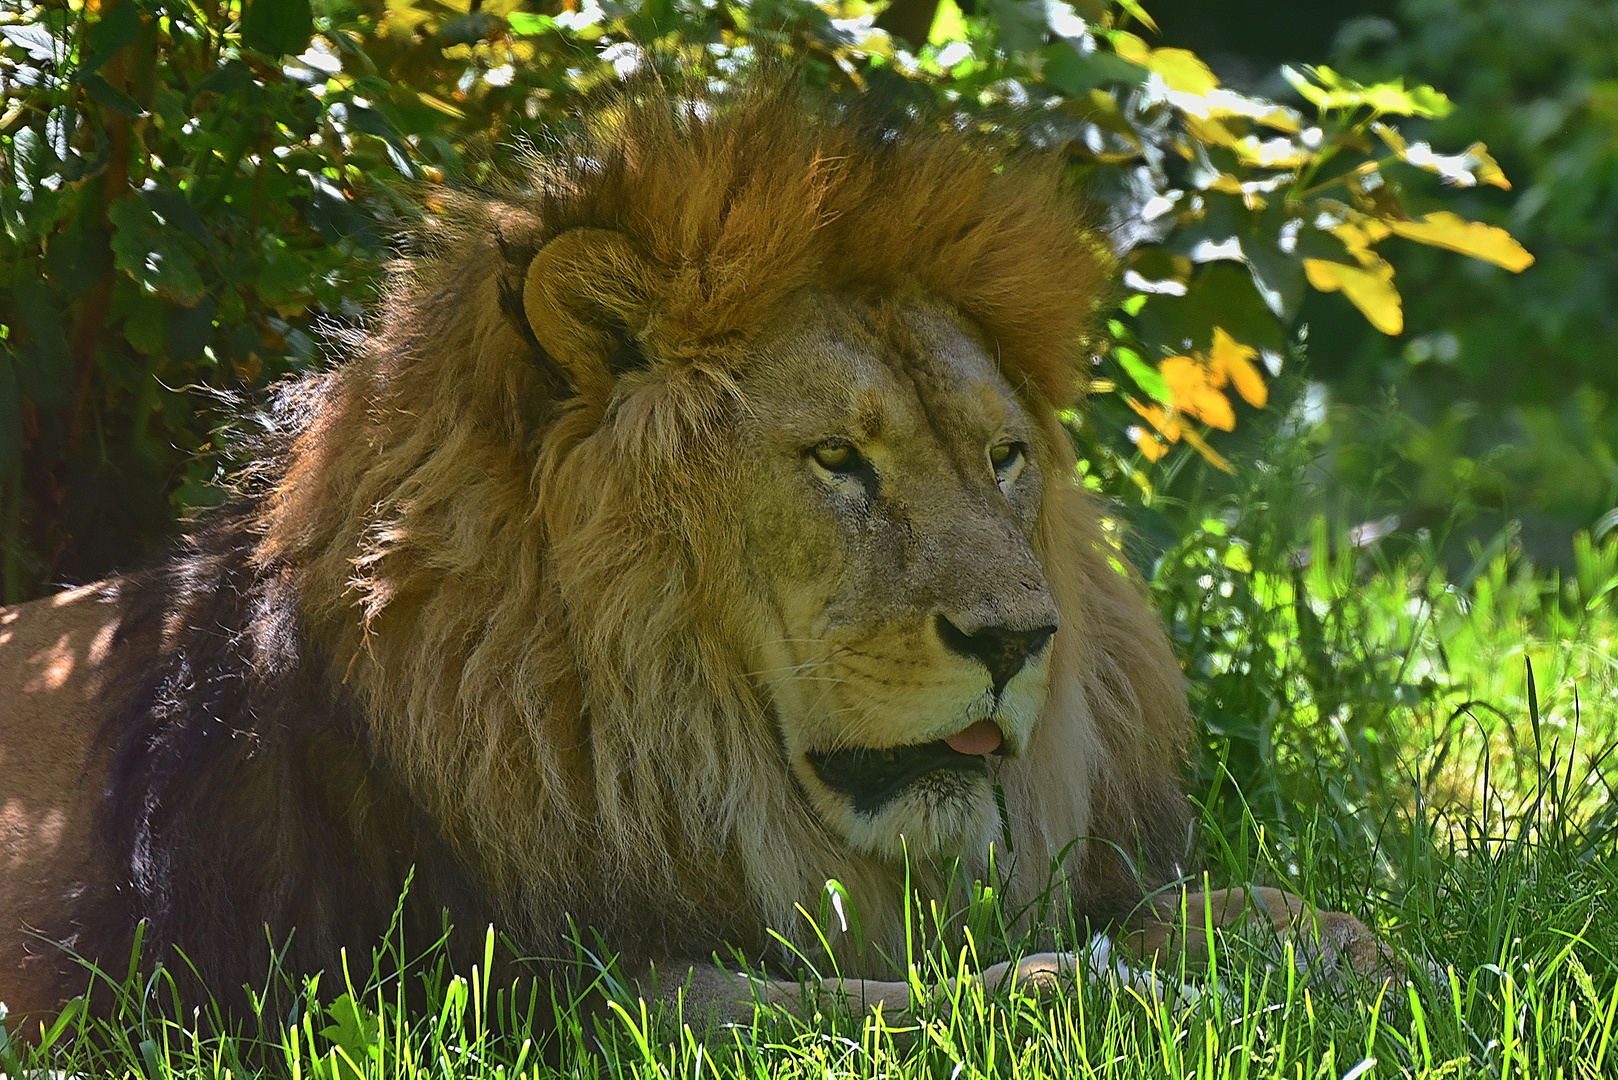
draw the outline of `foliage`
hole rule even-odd
[[[1460,183],[1505,183],[1480,145],[1448,158],[1402,140],[1389,118],[1446,112],[1442,94],[1393,82],[1362,86],[1324,68],[1294,78],[1315,103],[1316,119],[1223,89],[1190,51],[1153,48],[1126,27],[1147,17],[1136,5],[987,0],[970,13],[942,0],[918,49],[878,28],[865,0],[646,0],[523,4],[510,0],[250,0],[47,0],[0,15],[3,187],[0,282],[0,599],[25,599],[54,581],[91,579],[134,562],[172,531],[174,520],[220,500],[231,463],[215,433],[255,388],[321,361],[329,330],[359,320],[402,220],[420,214],[430,183],[480,184],[508,174],[523,146],[570,122],[595,90],[647,65],[726,81],[765,55],[791,59],[813,89],[925,103],[1001,144],[1031,143],[1064,154],[1102,215],[1129,287],[1142,290],[1097,346],[1110,395],[1088,449],[1122,490],[1151,483],[1135,465],[1128,437],[1151,459],[1182,439],[1221,463],[1202,426],[1234,426],[1227,384],[1256,406],[1266,400],[1259,354],[1274,368],[1306,285],[1343,292],[1385,331],[1401,318],[1390,267],[1374,246],[1394,234],[1519,267],[1528,257],[1503,231],[1438,211],[1411,218],[1382,174],[1391,167],[1439,169]]]
[[[1401,275],[1424,283],[1406,298],[1412,332],[1397,340],[1364,333],[1343,304],[1318,303],[1308,309],[1315,372],[1332,390],[1331,460],[1362,518],[1398,511],[1410,527],[1442,521],[1459,505],[1477,516],[1449,553],[1457,568],[1464,567],[1466,539],[1487,539],[1514,519],[1522,522],[1521,541],[1542,560],[1572,567],[1571,537],[1581,529],[1604,533],[1618,523],[1618,383],[1614,312],[1618,310],[1618,8],[1604,0],[1552,0],[1527,6],[1500,0],[1401,0],[1396,22],[1374,19],[1351,25],[1343,35],[1338,65],[1369,81],[1396,73],[1441,84],[1457,104],[1452,114],[1410,124],[1410,136],[1446,146],[1485,140],[1521,192],[1514,198],[1483,186],[1457,192],[1412,176],[1406,184],[1406,200],[1416,214],[1445,204],[1466,216],[1508,227],[1538,260],[1520,279],[1479,264],[1438,258],[1418,246],[1392,245],[1388,256]]]
[[[1238,835],[1245,817],[1299,832],[1317,805],[1365,810],[1371,823],[1400,808],[1415,783],[1424,802],[1483,815],[1483,786],[1515,810],[1531,803],[1543,777],[1514,763],[1542,760],[1553,743],[1593,777],[1618,737],[1618,671],[1611,648],[1618,635],[1618,536],[1599,542],[1581,533],[1571,573],[1538,570],[1508,533],[1473,548],[1465,571],[1454,574],[1445,559],[1445,530],[1398,535],[1392,517],[1344,529],[1315,431],[1325,420],[1310,414],[1310,383],[1293,376],[1276,383],[1282,411],[1253,425],[1262,438],[1229,490],[1211,486],[1207,463],[1182,457],[1173,466],[1200,475],[1161,477],[1169,487],[1205,494],[1185,501],[1160,496],[1135,516],[1132,556],[1146,571],[1189,677],[1188,687],[1205,739],[1193,786],[1229,835]],[[1568,805],[1593,814],[1612,797],[1606,785],[1568,794]],[[1538,691],[1528,690],[1529,664],[1538,676]],[[1525,714],[1536,717],[1531,732],[1520,723]]]

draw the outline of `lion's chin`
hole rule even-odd
[[[961,753],[943,741],[884,749],[857,748],[807,754],[807,763],[831,797],[821,805],[833,811],[834,822],[856,850],[888,858],[964,855],[983,849],[992,835],[997,816],[986,757]]]
[[[889,860],[967,856],[984,851],[996,832],[998,812],[988,777],[933,773],[914,784],[874,814],[852,812],[843,817],[844,831],[853,849]]]

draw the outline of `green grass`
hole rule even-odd
[[[6,1060],[13,1077],[44,1067],[73,1074],[143,1077],[227,1077],[260,1073],[320,1080],[421,1077],[657,1076],[1121,1077],[1600,1076],[1618,1073],[1615,897],[1618,877],[1610,833],[1591,833],[1565,812],[1567,784],[1547,770],[1544,796],[1512,818],[1458,819],[1430,815],[1385,856],[1400,869],[1398,899],[1376,886],[1355,906],[1411,959],[1409,981],[1391,986],[1308,984],[1276,942],[1222,938],[1207,969],[1169,972],[1201,992],[1187,1005],[1094,977],[1040,1001],[966,982],[911,1017],[859,1016],[835,1009],[806,1022],[762,1009],[752,1024],[699,1036],[674,1016],[656,1017],[637,1001],[619,997],[607,1010],[567,1009],[560,1035],[544,1046],[530,1041],[535,1016],[552,1003],[483,985],[482,966],[454,977],[434,954],[413,965],[408,980],[425,991],[426,1007],[407,1007],[401,979],[355,979],[347,969],[310,981],[288,1023],[270,1019],[257,1037],[219,1038],[162,1017],[163,980],[125,982],[120,1011],[108,1022],[69,1012],[44,1049]],[[934,946],[918,955],[915,979],[928,988],[973,965]],[[1359,887],[1313,866],[1314,877],[1339,895]],[[983,943],[984,960],[1012,946],[998,939]],[[1293,850],[1310,850],[1307,836]]]

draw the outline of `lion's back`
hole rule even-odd
[[[105,900],[111,886],[95,840],[96,819],[109,755],[100,743],[105,726],[103,687],[123,612],[115,586],[103,582],[0,610],[0,998],[14,1015],[53,1008],[86,977],[65,951],[42,942],[32,931],[70,941],[87,908]]]

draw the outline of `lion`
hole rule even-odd
[[[809,106],[791,87],[765,86],[724,98],[672,100],[657,88],[629,90],[503,196],[437,195],[373,322],[335,367],[282,388],[265,415],[272,436],[235,500],[197,525],[172,555],[146,569],[0,611],[0,995],[14,1015],[45,1015],[85,987],[84,960],[123,970],[142,925],[142,954],[224,997],[263,980],[273,944],[286,971],[313,973],[397,930],[419,942],[494,923],[531,957],[570,958],[584,933],[628,969],[718,1004],[753,1001],[760,984],[712,966],[714,956],[756,961],[777,1000],[795,994],[793,948],[816,948],[802,917],[835,879],[859,912],[861,938],[828,929],[844,975],[827,990],[904,1008],[906,889],[933,899],[997,866],[1012,906],[1055,894],[1069,915],[1129,936],[1141,955],[1174,945],[1173,911],[1294,925],[1362,967],[1378,954],[1364,926],[1271,889],[1182,896],[1191,814],[1179,785],[1191,728],[1180,666],[1087,492],[1059,415],[1084,389],[1086,324],[1105,289],[1110,262],[1050,157],[994,155],[947,128]],[[1044,953],[984,977],[1071,971],[1074,957]]]

